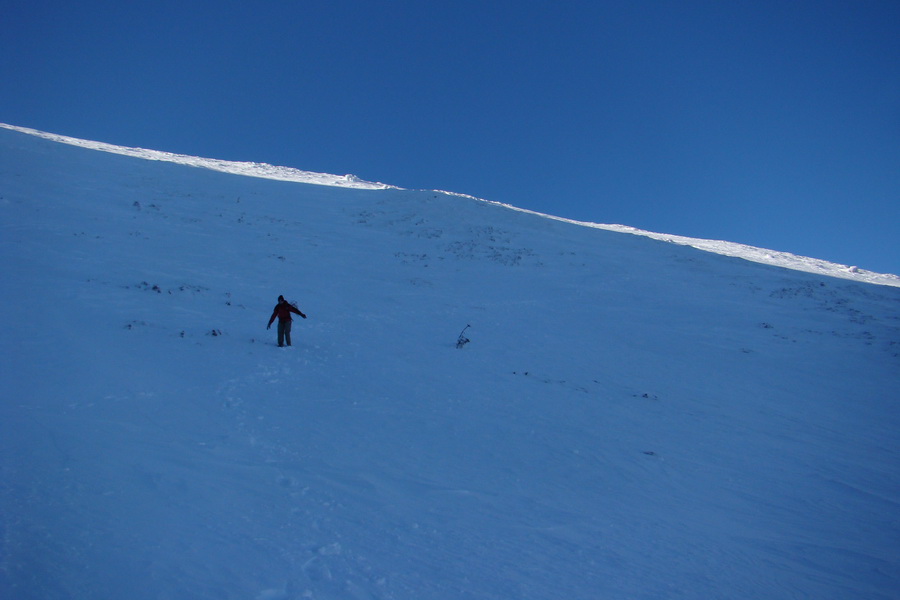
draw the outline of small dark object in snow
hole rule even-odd
[[[468,323],[465,328],[460,333],[456,344],[456,348],[459,349],[463,348],[466,344],[470,342],[468,338],[464,336],[464,332],[471,326]]]

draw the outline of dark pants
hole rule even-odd
[[[291,347],[291,334],[290,336],[292,321],[288,320],[279,320],[277,332],[278,340],[278,345],[279,347],[283,346],[286,340],[287,345]]]

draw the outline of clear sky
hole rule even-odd
[[[235,1],[7,0],[0,23],[0,121],[86,139],[229,160],[248,160],[358,177],[405,187],[454,191],[578,220],[629,225],[654,231],[745,243],[900,274],[900,1],[760,0],[585,1],[399,0]]]

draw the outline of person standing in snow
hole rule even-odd
[[[278,346],[283,347],[286,340],[287,346],[291,346],[291,337],[290,335],[292,322],[291,313],[293,312],[306,320],[307,316],[285,300],[283,296],[278,296],[278,303],[275,307],[267,326],[268,330],[277,316],[278,320],[277,331],[278,339]]]

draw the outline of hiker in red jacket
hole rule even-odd
[[[278,324],[277,328],[278,336],[278,346],[281,348],[286,340],[287,346],[291,346],[291,337],[290,335],[292,322],[291,313],[297,314],[306,320],[307,316],[285,300],[283,296],[278,296],[278,303],[275,307],[267,326],[268,330],[277,316],[278,318]]]

